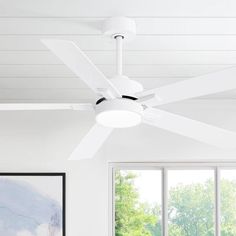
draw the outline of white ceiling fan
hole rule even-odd
[[[57,56],[97,94],[99,99],[97,100],[95,105],[91,104],[7,104],[2,106],[2,110],[26,110],[63,109],[86,110],[94,110],[96,115],[96,123],[73,152],[70,158],[75,160],[88,158],[92,158],[111,133],[114,128],[122,128],[134,126],[140,124],[141,122],[185,136],[212,145],[225,148],[236,148],[236,133],[178,115],[156,108],[157,106],[200,96],[212,94],[229,90],[236,88],[236,67],[186,80],[165,86],[145,91],[143,91],[143,86],[139,83],[122,74],[122,44],[124,40],[130,40],[135,36],[136,30],[135,22],[131,19],[123,17],[110,18],[105,22],[103,32],[116,40],[117,52],[117,75],[109,80],[90,60],[80,49],[77,45],[70,41],[45,39],[41,41]]]

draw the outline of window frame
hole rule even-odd
[[[236,162],[149,162],[112,162],[108,164],[109,174],[109,207],[108,205],[109,212],[108,216],[109,218],[108,222],[109,228],[108,230],[109,236],[115,236],[115,203],[114,199],[115,195],[115,171],[120,170],[160,170],[162,174],[162,236],[168,236],[168,178],[167,176],[168,170],[205,170],[213,170],[214,174],[215,192],[214,204],[215,232],[215,236],[221,236],[221,231],[220,224],[221,226],[220,211],[221,206],[220,197],[220,171],[225,170],[236,169]]]

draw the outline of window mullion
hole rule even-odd
[[[220,236],[221,234],[221,227],[220,229],[221,224],[220,219],[221,219],[220,214],[221,216],[220,210],[221,206],[220,205],[220,171],[219,167],[216,167],[215,170],[215,234],[216,236]]]
[[[109,189],[110,187],[111,191],[109,191],[109,215],[108,213],[109,218],[109,222],[112,222],[109,225],[109,236],[115,236],[115,203],[115,175],[116,169],[113,167],[109,169],[109,174],[108,172],[109,178]]]
[[[162,235],[164,236],[168,236],[168,183],[167,174],[167,170],[168,169],[164,168],[162,170]]]

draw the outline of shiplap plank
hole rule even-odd
[[[77,34],[81,35],[86,34],[97,35],[101,34],[101,30],[102,20],[98,18],[97,19],[69,18],[70,19],[64,18],[24,18],[0,18],[0,35],[9,34],[24,34],[28,35],[35,34],[50,34],[48,35],[59,34],[66,35]]]
[[[143,51],[147,50],[148,51],[159,50],[163,51],[168,50],[205,50],[210,51],[215,50],[219,51],[223,50],[236,50],[236,36],[213,36],[208,35],[194,36],[183,35],[177,36],[159,36],[155,35],[151,37],[146,35],[136,36],[136,38],[134,41],[124,45],[125,50]],[[0,38],[0,50],[46,50],[46,47],[41,43],[40,39],[44,38],[57,39],[62,39],[71,40],[78,44],[82,50],[115,50],[115,44],[113,40],[109,38],[105,38],[101,36],[61,36],[10,36],[2,35]]]
[[[96,95],[88,89],[4,89],[0,88],[0,100],[18,100],[16,99],[23,100],[31,99],[34,100],[78,100],[83,99],[81,100],[89,99],[92,101],[96,99]]]
[[[216,71],[227,68],[230,66],[222,65],[172,65],[128,65],[124,67],[124,74],[125,74],[131,77],[177,77],[191,77],[200,75]],[[74,73],[69,70],[66,66],[62,65],[0,65],[0,77],[59,77],[75,77]],[[99,67],[103,73],[109,77],[112,77],[115,73],[115,67],[108,65],[99,65]]]
[[[90,35],[100,35],[102,24],[105,19],[97,18],[0,18],[0,35],[9,34],[24,34],[29,35],[36,34],[43,35],[47,34],[52,35],[81,35],[85,34]],[[219,35],[236,34],[236,18],[135,18],[137,26],[137,34],[154,35],[159,35],[166,34],[170,35],[181,34],[185,35],[188,34],[207,34],[205,35],[215,34]]]
[[[124,64],[129,65],[164,65],[168,64],[177,65],[186,65],[197,64],[199,65],[204,64],[209,65],[207,64],[231,65],[236,64],[236,51],[125,51],[123,59],[124,59]],[[0,64],[23,64],[31,65],[38,64],[42,65],[61,64],[63,63],[54,55],[49,51],[0,51]],[[95,64],[106,65],[115,65],[116,62],[115,51],[84,51]]]
[[[42,89],[49,89],[47,88],[56,89],[73,89],[88,88],[86,84],[81,80],[77,77],[73,78],[57,78],[37,77],[28,77],[30,78],[24,77],[20,78],[10,77],[6,78],[1,76],[0,81],[0,89],[2,88],[6,88],[6,89],[10,88],[19,89],[35,89],[33,88]]]
[[[95,103],[98,98],[91,90],[87,89],[35,89],[37,88],[31,89],[18,89],[20,88],[14,89],[10,89],[0,88],[0,101],[6,100],[11,101],[20,101],[33,100],[37,101],[41,100],[50,101],[86,101],[90,102]],[[236,90],[226,92],[203,97],[201,98],[208,99],[236,99]]]
[[[36,89],[34,88],[41,89],[71,89],[88,88],[80,79],[76,77],[74,78],[54,78],[36,77],[24,78],[26,77],[20,78],[9,77],[7,78],[0,78],[0,90],[1,88],[10,89],[10,88],[17,89]],[[153,88],[158,87],[172,83],[185,79],[189,79],[187,78],[180,78],[174,77],[166,78],[168,77],[162,78],[151,78],[147,77],[143,78],[139,77],[137,78],[131,78],[134,80],[138,81],[143,84],[144,88],[149,89]]]
[[[190,34],[209,35],[214,34],[219,35],[236,34],[236,18],[138,18],[134,20],[136,20],[137,24],[137,32],[141,34],[160,35],[164,34],[171,35],[192,35]]]
[[[12,82],[8,82],[8,86],[2,84],[2,80],[0,80],[0,102],[4,100],[5,102],[36,101],[81,101],[94,102],[97,98],[95,94],[88,88],[69,88],[67,87],[63,88],[57,86],[58,79],[54,79],[54,83],[51,82],[52,87],[40,86],[40,82],[34,83],[28,79],[28,85],[23,87],[13,81]],[[135,79],[147,85],[149,82],[149,86],[145,86],[146,89],[163,86],[163,85],[168,84],[179,81],[181,79],[173,78],[160,78],[154,81],[149,78],[141,78]],[[201,97],[207,99],[236,99],[236,90],[232,90],[227,92]],[[184,78],[187,79],[192,79],[190,78]],[[51,84],[49,82],[48,86]],[[26,79],[23,80],[26,82]]]
[[[116,1],[102,0],[98,1],[90,0],[47,0],[34,1],[24,0],[15,0],[7,1],[1,0],[0,16],[6,16],[4,17],[15,16],[39,16],[43,17],[54,16],[58,17],[62,16],[67,17],[75,16],[82,17],[104,17],[118,15],[133,16],[142,16],[146,17],[155,16],[161,17],[162,16],[191,16],[189,17],[196,16],[200,17],[205,16],[211,17],[216,16],[220,16],[224,17],[235,16],[236,3],[235,0],[228,0],[227,2],[220,0],[184,0],[180,1],[172,0],[161,1],[153,0],[145,1],[147,0],[129,0],[131,1],[123,0]]]

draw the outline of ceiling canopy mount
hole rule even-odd
[[[134,39],[136,35],[136,23],[133,19],[126,17],[121,17],[123,16],[119,17],[113,17],[106,20],[104,22],[102,26],[102,33],[106,36],[113,38],[121,37],[126,41],[130,41]]]

